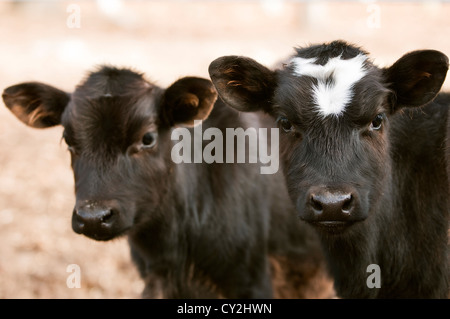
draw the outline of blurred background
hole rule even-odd
[[[183,76],[192,75],[208,77],[207,69],[210,62],[221,55],[247,55],[270,67],[292,53],[294,47],[340,39],[355,43],[369,51],[375,63],[381,66],[388,66],[406,52],[417,49],[436,49],[450,55],[450,4],[442,1],[334,1],[242,0],[226,1],[188,0],[132,1],[116,0],[74,1],[0,1],[0,89],[25,81],[41,81],[71,92],[88,72],[101,63],[130,67],[145,73],[147,78],[164,87]],[[62,129],[58,127],[42,130],[28,128],[13,117],[1,102],[0,119],[0,298],[139,298],[143,286],[130,259],[127,241],[123,238],[108,242],[96,242],[74,233],[71,228],[71,213],[74,205],[73,182],[69,153],[61,140]],[[69,288],[67,282],[72,264],[79,265],[81,272],[81,288]],[[444,90],[450,90],[450,79],[444,83]]]

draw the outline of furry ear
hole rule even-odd
[[[45,128],[57,125],[61,123],[61,116],[63,112],[70,100],[70,95],[67,93],[51,86],[37,82],[26,82],[6,88],[3,92],[2,97],[5,104],[12,113],[21,121],[29,126],[36,128]]]
[[[395,93],[394,100],[393,111],[401,107],[410,106],[421,106],[433,100],[440,90],[446,76],[449,65],[448,57],[439,51],[431,50],[420,50],[411,52],[403,56],[390,67],[384,70],[385,78],[389,88]]]
[[[185,77],[172,84],[164,93],[163,104],[161,109],[162,120],[167,124],[171,126],[194,126],[194,120],[205,120],[209,115],[217,98],[217,93],[214,87],[210,81],[206,79],[193,77]]]
[[[249,58],[236,56],[225,56],[217,59],[212,62],[209,67],[209,74],[221,98],[229,105],[239,111],[248,112],[252,112],[260,110],[270,113],[271,107],[271,102],[276,86],[276,74],[264,66]]]

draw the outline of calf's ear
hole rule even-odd
[[[185,77],[173,83],[164,93],[163,103],[161,110],[162,121],[171,126],[194,126],[194,121],[199,120],[205,120],[209,115],[217,98],[217,93],[210,80],[194,77]]]
[[[276,85],[276,74],[264,66],[249,58],[237,56],[225,56],[217,59],[212,62],[209,67],[209,74],[220,96],[225,103],[239,111],[247,112],[262,111],[269,113],[272,105],[271,103],[274,93]]]
[[[421,50],[408,53],[402,57],[390,67],[384,70],[384,76],[389,88],[393,91],[393,111],[401,107],[414,106],[421,106],[433,100],[440,90],[446,76],[449,65],[448,57],[439,51],[431,50]]]
[[[36,128],[45,128],[57,125],[61,123],[61,116],[70,99],[70,95],[67,93],[51,86],[37,82],[26,82],[9,87],[4,90],[2,96],[4,103],[13,114],[21,121],[29,126]]]

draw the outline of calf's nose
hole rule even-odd
[[[310,222],[350,222],[365,219],[366,215],[364,210],[362,209],[358,193],[353,187],[346,185],[339,186],[332,187],[322,186],[313,186],[305,193],[306,197],[300,203],[300,217],[304,220]]]
[[[320,219],[329,220],[339,220],[344,218],[352,213],[354,206],[354,196],[350,193],[334,193],[327,191],[323,191],[318,193],[312,193],[310,196],[310,204],[313,210],[315,215]]]
[[[72,217],[72,227],[75,232],[81,234],[97,239],[101,239],[104,237],[108,237],[114,227],[118,213],[114,208],[106,205],[94,202],[85,202],[85,203],[76,205]]]
[[[113,215],[113,210],[110,208],[88,209],[84,207],[76,209],[74,213],[79,224],[80,229],[84,228],[86,225],[91,226],[89,225],[103,224],[107,225],[107,224],[111,223]]]

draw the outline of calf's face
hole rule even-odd
[[[243,111],[265,111],[274,117],[282,131],[280,139],[280,150],[289,193],[297,208],[300,218],[312,224],[326,234],[339,234],[367,218],[381,202],[380,198],[386,191],[391,175],[389,145],[389,116],[402,107],[411,107],[424,105],[434,98],[443,83],[448,67],[448,59],[442,53],[430,50],[413,52],[404,56],[389,68],[380,69],[370,61],[367,53],[342,41],[336,41],[329,44],[317,45],[297,50],[297,54],[288,61],[281,70],[272,71],[247,57],[229,56],[220,58],[212,62],[209,69],[212,80],[223,100],[236,109]]]
[[[173,170],[170,154],[171,143],[170,136],[171,127],[176,125],[191,126],[194,120],[201,120],[206,118],[211,110],[217,95],[210,81],[192,77],[180,79],[165,90],[154,85],[144,79],[141,75],[129,70],[104,67],[90,74],[84,82],[80,84],[71,95],[46,84],[34,82],[15,85],[4,90],[3,99],[6,105],[18,118],[29,126],[43,128],[61,124],[64,128],[63,136],[71,155],[71,163],[75,180],[76,203],[72,215],[72,226],[75,232],[80,233],[97,240],[108,240],[126,233],[130,228],[153,219],[162,218],[155,212],[171,189],[170,181]]]

